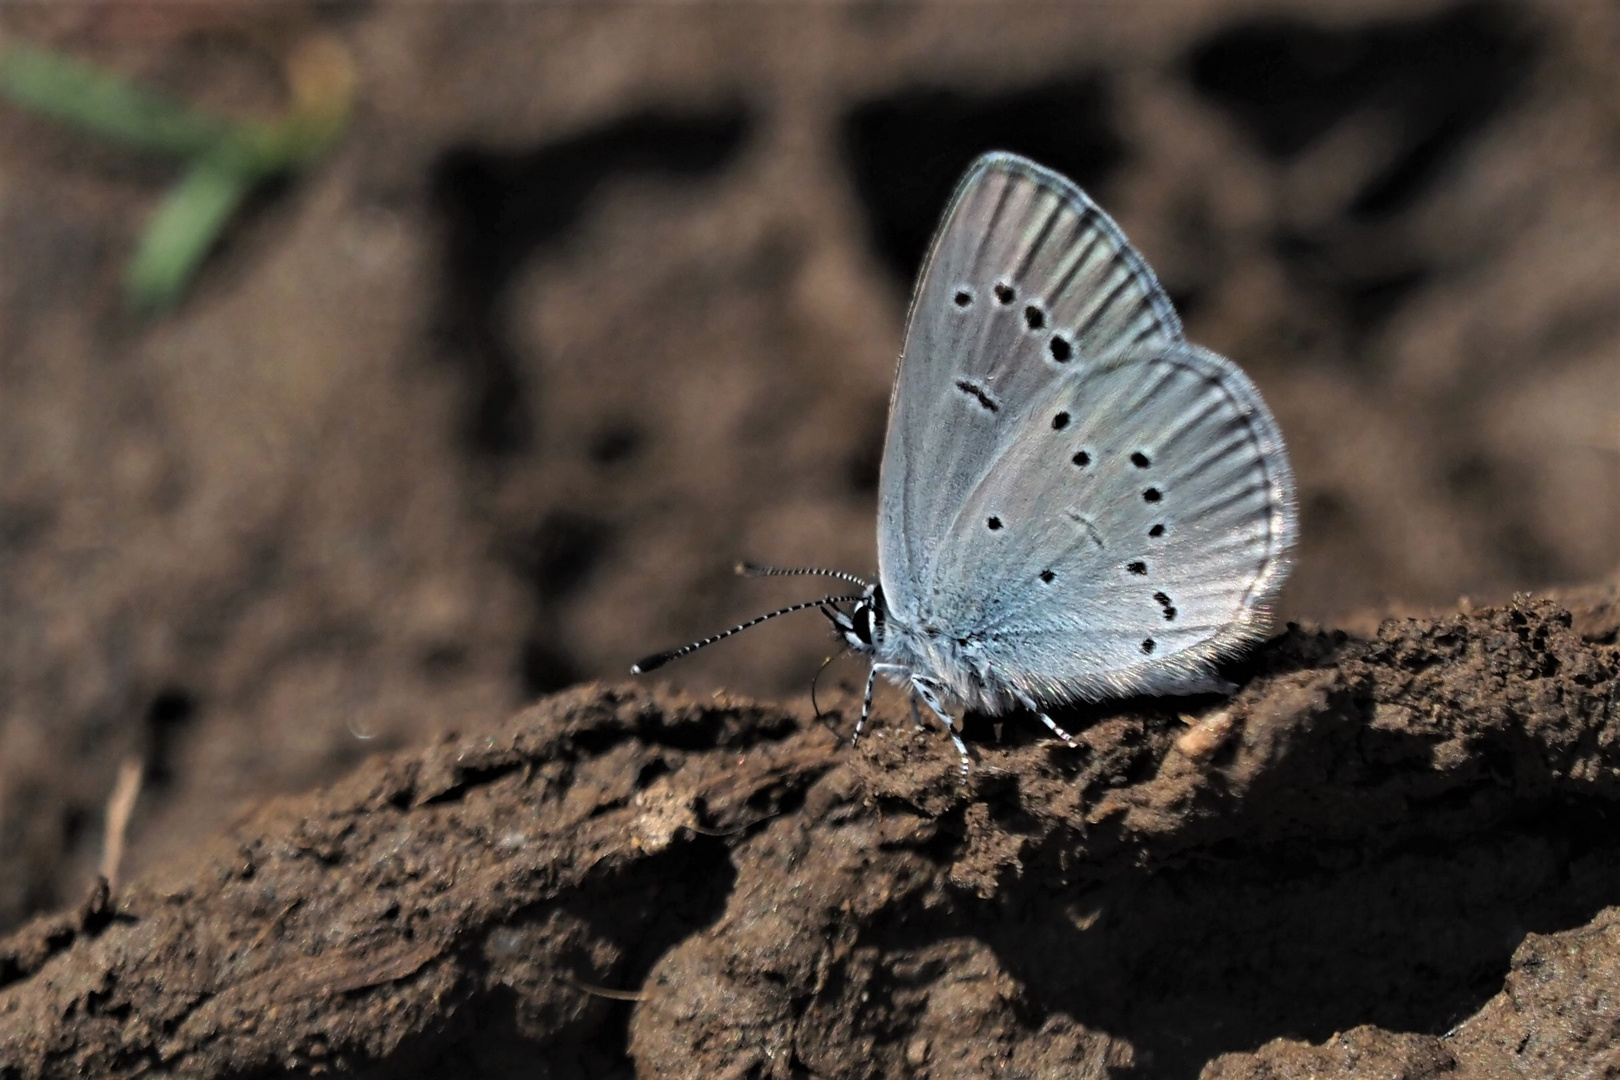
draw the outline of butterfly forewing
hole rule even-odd
[[[879,557],[881,574],[892,603],[906,597],[969,488],[978,481],[994,447],[1016,430],[1014,415],[1083,357],[1098,358],[1129,344],[1145,349],[1180,339],[1180,324],[1168,299],[1115,224],[1067,179],[1015,155],[996,153],[980,157],[963,178],[937,232],[913,296],[902,357],[894,388],[880,483]]]
[[[1247,378],[1225,359],[1185,344],[1173,308],[1147,267],[1110,219],[1068,180],[1020,158],[997,153],[980,159],[964,179],[934,241],[914,297],[893,399],[880,488],[879,555],[883,586],[895,618],[925,622],[974,643],[997,671],[1042,697],[1097,696],[1124,691],[1172,688],[1176,677],[1198,675],[1209,657],[1257,632],[1262,604],[1281,579],[1292,534],[1292,483],[1274,423]]]

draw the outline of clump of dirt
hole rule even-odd
[[[1293,627],[1258,651],[1231,701],[1139,702],[1072,716],[1081,744],[1070,749],[1021,722],[970,725],[976,765],[964,785],[947,741],[890,715],[854,750],[824,724],[777,706],[594,684],[540,702],[500,728],[369,761],[330,791],[275,802],[199,855],[110,898],[101,889],[75,914],[38,920],[0,945],[0,1056],[12,1077],[254,1074],[310,1070],[362,1075],[922,1076],[1063,1075],[1186,1077],[1568,1075],[1596,1069],[1620,1052],[1613,1000],[1620,992],[1620,843],[1607,823],[1619,802],[1619,590],[1563,606],[1539,600],[1431,621],[1389,621],[1371,638]]]

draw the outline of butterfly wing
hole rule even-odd
[[[1017,156],[992,153],[970,167],[941,225],[918,283],[893,396],[880,485],[879,555],[882,584],[893,616],[967,640],[991,673],[1047,700],[1190,685],[1213,656],[1260,631],[1264,601],[1281,581],[1293,530],[1292,485],[1274,423],[1247,378],[1228,361],[1185,344],[1173,306],[1116,225],[1067,179]],[[930,672],[957,685],[965,672]]]
[[[1209,663],[1265,632],[1270,599],[1288,572],[1288,551],[1296,532],[1293,482],[1278,428],[1249,379],[1223,356],[1177,342],[1160,351],[1080,364],[1018,416],[1019,434],[1002,447],[965,499],[939,544],[940,554],[918,604],[922,616],[969,640],[985,674],[1041,700],[1095,699],[1129,693],[1173,693],[1208,688]]]
[[[1125,344],[1147,346],[1180,340],[1180,321],[1151,273],[1110,218],[1068,179],[1013,154],[993,153],[977,158],[961,181],[931,245],[912,300],[902,356],[891,397],[889,426],[880,476],[879,573],[891,606],[902,606],[911,585],[929,573],[930,558],[953,516],[999,444],[1009,436],[1011,403],[1032,401],[1082,356],[1101,357]]]

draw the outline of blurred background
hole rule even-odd
[[[624,678],[633,659],[806,595],[819,583],[740,581],[729,572],[737,557],[873,571],[876,476],[909,282],[957,175],[982,150],[1014,149],[1073,176],[1117,218],[1178,302],[1192,339],[1237,359],[1257,381],[1288,437],[1302,496],[1302,538],[1284,617],[1347,626],[1615,577],[1620,564],[1620,6],[1594,3],[1180,1],[1174,4],[922,5],[103,4],[0,11],[0,633],[0,927],[83,896],[102,861],[119,767],[142,776],[121,872],[134,874],[218,831],[265,796],[330,782],[366,754],[494,724],[527,700],[584,680]],[[677,686],[799,698],[833,643],[817,617],[773,625],[666,671]],[[126,107],[131,86],[187,113]],[[861,677],[850,664],[830,669],[823,688]]]

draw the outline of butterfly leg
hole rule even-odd
[[[869,717],[873,698],[874,684],[880,669],[888,672],[903,673],[909,670],[899,665],[880,663],[873,663],[870,668],[864,691],[862,708],[860,716],[855,727],[851,742],[852,747],[857,743],[866,722]]]
[[[957,730],[957,723],[939,704],[930,690],[913,679],[912,683],[915,697],[919,697],[937,717],[952,740],[960,756],[961,775],[965,779],[970,771],[970,761],[966,747]]]
[[[1028,694],[1018,693],[1017,698],[1023,706],[1030,711],[1036,713],[1046,726],[1055,734],[1071,746],[1076,745],[1073,737],[1066,731],[1055,723],[1037,704]]]
[[[915,694],[908,695],[908,701],[911,715],[914,725],[914,729],[919,731],[924,730],[925,726],[920,716],[917,705],[917,698]],[[1620,682],[1617,682],[1617,687],[1620,687]]]

